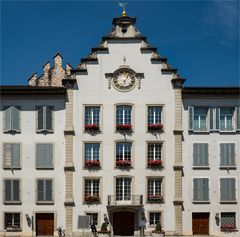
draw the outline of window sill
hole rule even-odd
[[[84,201],[83,204],[86,205],[100,205],[101,203],[101,201],[94,201],[90,202]]]
[[[4,166],[3,169],[6,170],[20,170],[23,168],[21,167],[14,167]]]
[[[208,170],[211,168],[208,166],[192,166],[192,169],[196,170],[198,169],[201,170],[199,169],[204,170]]]
[[[37,170],[54,170],[54,167],[36,167]]]
[[[4,133],[7,134],[14,134],[12,135],[16,134],[20,134],[21,132],[21,130],[5,130]]]
[[[220,231],[225,232],[238,232],[238,229],[220,229]]]
[[[228,200],[224,201],[220,201],[220,204],[237,204],[237,201],[235,200]]]
[[[210,204],[210,201],[192,201],[193,204]]]
[[[164,166],[160,165],[162,166],[148,166],[145,168],[149,169],[154,170],[159,170],[164,168]]]
[[[36,133],[39,134],[46,134],[44,135],[49,134],[53,134],[54,132],[54,130],[37,130]]]
[[[4,205],[22,205],[22,202],[20,201],[4,201]]]
[[[54,205],[54,202],[52,201],[36,201],[36,204],[39,205]]]
[[[20,228],[15,228],[7,227],[6,230],[6,232],[22,232],[22,229]]]
[[[208,130],[189,130],[189,133],[192,134],[208,134],[211,132]]]
[[[235,170],[238,168],[235,166],[220,166],[219,169],[222,170]]]
[[[128,170],[129,169],[133,169],[133,166],[115,166],[115,169],[119,169],[124,170],[122,169]]]

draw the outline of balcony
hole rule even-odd
[[[143,196],[141,195],[132,195],[128,198],[125,198],[125,200],[119,200],[118,201],[117,196],[113,195],[109,195],[108,198],[108,206],[139,206],[143,205]]]

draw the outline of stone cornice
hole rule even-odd
[[[225,94],[234,95],[239,95],[240,97],[240,87],[184,87],[182,91],[183,96],[188,95],[208,95],[206,94],[212,95],[210,94],[219,95],[227,95]]]

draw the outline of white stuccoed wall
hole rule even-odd
[[[3,123],[0,123],[1,142],[0,147],[0,152],[1,156],[0,162],[1,166],[0,179],[0,193],[3,194],[3,178],[21,178],[21,205],[3,205],[3,195],[0,195],[0,229],[4,229],[4,212],[21,212],[22,230],[21,235],[32,235],[31,227],[28,226],[25,216],[27,214],[31,217],[36,212],[55,212],[55,224],[54,229],[57,226],[64,225],[65,221],[65,210],[64,206],[65,188],[64,162],[65,154],[64,138],[65,116],[65,99],[52,99],[48,97],[44,99],[29,96],[23,99],[24,95],[17,99],[1,100],[0,121],[3,121],[3,113],[2,109],[4,106],[11,105],[21,106],[21,133],[14,135],[3,133]],[[36,113],[35,106],[47,105],[55,107],[54,118],[54,133],[45,135],[36,133]],[[36,143],[54,143],[54,170],[36,170],[35,165],[36,156],[35,149]],[[3,143],[9,143],[21,143],[21,163],[22,169],[12,171],[2,169],[3,159]],[[36,178],[54,178],[54,205],[36,205]]]
[[[217,107],[235,107],[239,103],[237,97],[236,99],[226,98],[219,98],[216,96],[215,98],[201,99],[185,99],[183,102],[183,128],[184,132],[183,153],[183,163],[185,176],[183,178],[183,198],[184,202],[183,221],[183,234],[192,234],[192,212],[210,212],[209,225],[210,235],[235,237],[239,236],[239,232],[230,232],[226,233],[219,231],[221,227],[216,225],[215,214],[223,212],[236,212],[236,225],[239,230],[240,211],[239,200],[240,202],[239,182],[240,176],[239,172],[240,162],[240,145],[239,134],[234,133],[230,134],[219,133],[199,134],[193,134],[189,135],[188,130],[188,114],[187,107],[190,105],[194,106]],[[209,178],[209,192],[210,204],[192,204],[193,192],[193,186],[192,181],[194,177],[204,177]],[[209,170],[192,169],[193,159],[193,143],[197,142],[209,143]],[[237,204],[220,204],[220,177],[232,177],[236,178],[236,190]],[[230,142],[235,143],[235,157],[237,169],[229,170],[229,172],[225,169],[223,170],[219,169],[220,165],[220,149],[219,144],[225,142]]]
[[[130,43],[124,42],[119,43],[113,42],[108,42],[109,53],[97,55],[99,64],[93,65],[87,64],[87,75],[77,75],[78,90],[74,90],[74,128],[76,134],[74,138],[74,162],[75,166],[74,181],[74,197],[75,201],[73,230],[77,232],[77,216],[91,211],[99,213],[99,229],[103,220],[103,215],[107,213],[107,195],[115,195],[115,190],[114,177],[120,175],[133,176],[132,195],[143,195],[145,212],[147,219],[149,219],[149,211],[162,211],[163,225],[164,229],[170,231],[174,231],[174,208],[173,204],[174,190],[174,173],[173,169],[174,153],[174,137],[173,133],[174,123],[174,93],[171,82],[172,75],[162,75],[161,70],[161,64],[152,64],[150,60],[152,53],[140,53],[141,42]],[[126,171],[115,169],[114,160],[115,141],[120,140],[124,140],[124,136],[115,132],[115,104],[119,103],[129,103],[133,105],[133,109],[132,118],[134,131],[132,136],[127,136],[128,140],[133,141],[133,169]],[[126,59],[126,64],[137,73],[144,73],[145,78],[142,80],[140,89],[136,88],[128,92],[119,92],[113,86],[108,90],[108,81],[105,77],[105,73],[112,73],[122,65],[124,56]],[[102,152],[102,169],[96,172],[90,172],[87,170],[83,170],[83,141],[100,141]],[[164,141],[164,169],[161,171],[153,171],[146,168],[147,141],[157,141]],[[101,195],[102,201],[101,205],[83,205],[84,188],[82,178],[91,176],[101,177]],[[94,136],[84,133],[84,105],[96,105],[101,105],[101,134]],[[164,196],[165,204],[146,205],[147,181],[147,176],[164,176]],[[163,105],[163,115],[164,133],[156,137],[146,131],[147,117],[147,105],[154,104]]]

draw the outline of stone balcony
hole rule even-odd
[[[143,196],[141,195],[132,195],[124,199],[117,198],[117,196],[113,195],[109,195],[108,198],[108,206],[142,206],[143,204]]]

